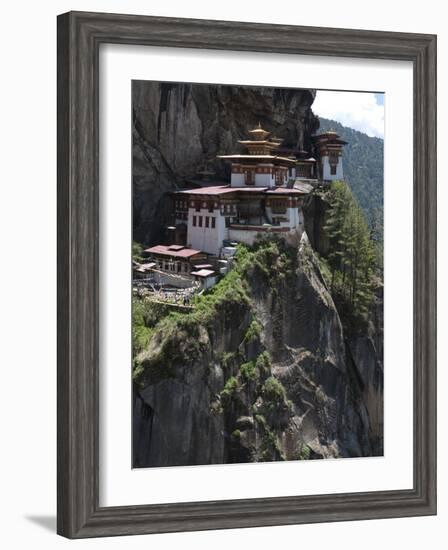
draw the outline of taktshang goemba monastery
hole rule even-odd
[[[343,179],[342,150],[345,143],[336,132],[329,131],[314,137],[317,160],[311,157],[304,151],[293,151],[282,148],[282,140],[270,136],[270,132],[259,126],[250,130],[248,139],[239,141],[246,151],[242,154],[220,155],[220,159],[231,164],[231,184],[214,186],[209,182],[205,186],[173,193],[175,244],[154,246],[146,251],[161,269],[183,261],[185,265],[173,269],[197,274],[201,273],[204,280],[217,275],[203,259],[224,257],[230,242],[252,245],[258,235],[268,232],[286,235],[296,233],[300,236],[304,229],[302,206],[304,198],[319,184]],[[186,263],[195,258],[198,265]]]

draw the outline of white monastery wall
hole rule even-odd
[[[232,173],[231,176],[231,186],[234,187],[241,187],[245,185],[245,181],[244,174],[240,173]]]
[[[289,221],[289,226],[292,228],[297,228],[303,225],[303,214],[301,208],[293,207],[295,208],[289,208],[287,209]]]
[[[270,220],[271,219],[279,217],[283,217],[287,218],[287,221],[281,222],[279,226],[282,227],[297,228],[303,226],[304,217],[301,208],[296,207],[286,208],[286,212],[284,214],[280,214],[273,211],[271,207],[266,207],[266,213]]]
[[[199,250],[212,254],[217,255],[222,245],[222,240],[228,238],[228,230],[225,226],[225,219],[216,208],[213,212],[209,212],[208,209],[202,209],[198,211],[194,208],[190,208],[188,216],[187,241],[187,246]],[[212,227],[212,219],[215,219],[215,228]],[[209,222],[209,227],[206,226],[206,220],[208,216]],[[202,218],[202,228],[200,225],[200,218]],[[196,219],[196,227],[194,224],[194,216]]]
[[[328,156],[322,156],[322,165],[323,179],[326,180],[331,180],[331,181],[344,179],[343,178],[342,158],[340,157],[337,165],[336,174],[332,176],[330,167],[329,158]]]
[[[234,240],[238,242],[243,243],[249,246],[252,246],[258,233],[256,231],[242,230],[231,228],[229,230],[229,239]]]
[[[258,187],[272,187],[274,184],[274,177],[270,174],[272,173],[256,173],[255,178],[255,186]]]
[[[192,277],[188,274],[183,273],[179,274],[162,273],[158,272],[154,272],[154,278],[156,282],[162,285],[174,286],[178,288],[189,288],[193,285],[194,281]]]

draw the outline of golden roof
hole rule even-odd
[[[259,122],[257,127],[253,129],[248,131],[249,134],[252,134],[256,136],[256,139],[263,139],[269,135],[271,133],[265,130],[261,127],[261,123]]]

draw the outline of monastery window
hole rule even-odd
[[[212,227],[214,230],[216,222],[216,218],[214,217],[211,218]]]
[[[272,213],[282,213],[286,212],[286,210],[287,206],[286,201],[273,201],[271,209],[272,208]]]
[[[212,204],[211,202],[208,206],[208,210],[209,212],[213,212],[214,210],[213,202]]]
[[[231,218],[227,217],[225,219],[225,226],[228,228],[230,225],[230,219]]]
[[[206,216],[205,219],[205,227],[208,228],[209,228],[209,223],[210,221],[209,216]]]
[[[202,216],[197,217],[199,218],[199,227],[202,227],[202,223],[203,219],[202,221]]]
[[[275,170],[275,183],[276,185],[280,185],[281,183],[281,174],[279,169]]]
[[[193,216],[193,226],[196,227],[197,223],[197,217],[195,216]]]
[[[336,175],[337,171],[337,166],[332,164],[330,166],[330,174],[332,175]]]
[[[254,183],[253,178],[253,172],[250,170],[246,170],[245,173],[245,181],[246,185],[251,185]]]
[[[196,212],[199,212],[200,210],[200,203],[198,202],[196,202],[195,205]]]

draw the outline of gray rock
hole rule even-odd
[[[252,416],[240,416],[236,421],[236,429],[242,430],[253,429],[254,425],[254,420]]]
[[[272,288],[255,269],[249,279],[250,304],[229,303],[208,329],[199,326],[196,338],[202,345],[201,352],[189,353],[184,349],[173,362],[169,375],[164,378],[146,377],[136,390],[134,417],[134,465],[141,466],[222,463],[306,458],[353,457],[378,455],[382,453],[382,357],[375,345],[376,329],[372,320],[368,335],[346,338],[334,303],[320,273],[318,263],[305,234],[297,251],[295,267]],[[258,366],[252,378],[245,379],[238,368],[249,359],[245,354],[244,337],[253,317],[262,325],[258,346],[268,351],[273,362],[266,373]],[[278,396],[274,398],[268,396],[263,389],[267,379],[273,377],[280,383]],[[189,344],[182,334],[176,333],[170,349]],[[225,392],[226,382],[234,376],[238,382],[230,398]],[[154,337],[147,354],[149,359],[157,353],[161,343]],[[224,364],[218,358],[229,353],[233,357]]]

